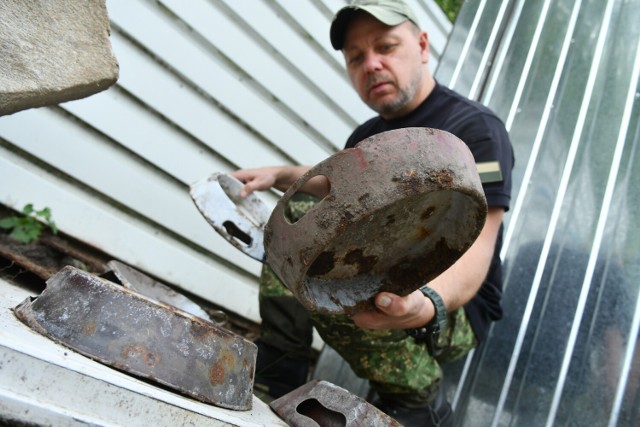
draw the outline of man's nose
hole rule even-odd
[[[364,70],[368,73],[379,71],[382,67],[382,63],[381,56],[375,53],[370,53],[365,56],[364,65]]]

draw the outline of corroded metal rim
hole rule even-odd
[[[447,132],[424,128],[407,128],[382,133],[362,141],[354,148],[341,151],[315,166],[286,192],[276,206],[265,228],[265,246],[267,261],[284,283],[308,309],[327,314],[350,314],[370,308],[374,295],[383,290],[405,295],[425,284],[447,269],[470,247],[480,233],[486,217],[487,206],[473,156],[463,142]],[[330,181],[331,191],[320,203],[294,224],[285,219],[284,208],[289,200],[311,177],[325,175]]]

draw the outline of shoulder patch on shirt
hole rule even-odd
[[[491,161],[485,162],[476,163],[477,170],[479,174],[481,181],[483,184],[495,182],[499,182],[503,180],[503,178],[499,161]]]

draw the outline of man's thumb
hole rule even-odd
[[[389,309],[392,304],[393,300],[388,294],[382,293],[376,297],[376,298],[375,302],[377,307],[383,311],[385,311],[385,312]]]

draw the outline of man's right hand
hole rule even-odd
[[[240,193],[240,197],[246,197],[255,191],[265,191],[273,188],[285,192],[292,185],[303,175],[310,170],[310,166],[276,166],[251,169],[244,169],[238,170],[230,174],[245,184]],[[321,198],[325,197],[329,190],[329,183],[325,176],[315,176],[305,183],[300,190]]]
[[[255,191],[266,191],[273,187],[277,188],[277,184],[279,172],[283,167],[263,167],[265,168],[245,169],[238,170],[229,174],[245,184],[240,193],[240,197],[246,197]]]

